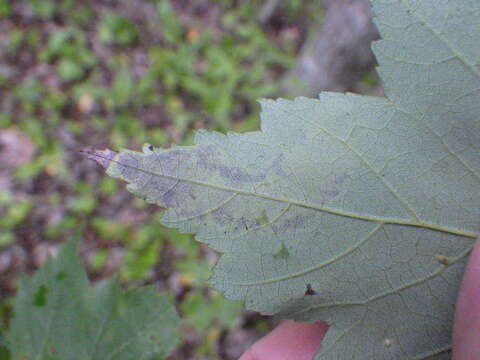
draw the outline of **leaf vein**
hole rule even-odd
[[[163,178],[181,181],[196,185],[207,187],[221,191],[235,192],[241,195],[251,196],[284,203],[335,215],[373,222],[381,222],[387,224],[408,226],[417,227],[463,236],[474,240],[479,234],[475,232],[461,230],[459,229],[426,222],[419,222],[400,220],[399,219],[350,213],[345,212],[338,210],[325,208],[312,204],[266,194],[233,188],[226,186],[208,183],[187,178],[156,173],[151,171],[123,163],[115,159],[109,159],[98,154],[97,157],[104,158],[109,161],[115,163],[121,166]]]
[[[357,249],[370,239],[373,235],[383,227],[384,223],[380,223],[362,239],[356,244],[350,248],[331,259],[325,262],[318,264],[314,266],[295,273],[283,276],[268,279],[260,281],[244,283],[232,283],[233,285],[242,286],[255,286],[278,282],[302,276],[320,269],[333,263],[338,261],[352,252]]]
[[[423,283],[432,279],[441,274],[452,265],[462,260],[469,255],[472,250],[473,249],[469,248],[462,253],[457,257],[451,261],[449,265],[440,267],[440,268],[424,278],[406,284],[390,290],[376,296],[374,296],[366,300],[346,303],[342,303],[334,304],[335,303],[313,305],[305,309],[300,310],[292,314],[297,315],[302,313],[316,309],[323,308],[343,307],[350,306],[366,305],[371,302],[375,301],[390,295],[395,294],[407,289]]]
[[[286,113],[296,117],[316,127],[329,136],[335,139],[344,145],[349,151],[357,156],[367,167],[371,171],[381,180],[388,189],[400,202],[404,207],[416,221],[420,222],[420,219],[416,213],[407,201],[402,198],[395,190],[391,184],[372,167],[372,165],[346,142],[342,139],[335,135],[327,131],[323,128],[317,124],[309,121],[303,117],[289,111],[284,110]]]

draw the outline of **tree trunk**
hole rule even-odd
[[[296,66],[284,79],[283,87],[285,94],[295,96],[301,95],[310,96],[317,96],[322,91],[333,91],[342,92],[355,90],[355,86],[359,79],[377,63],[370,47],[371,41],[379,39],[379,33],[372,21],[372,12],[368,0],[323,0],[327,8],[323,23],[308,38],[299,56]]]

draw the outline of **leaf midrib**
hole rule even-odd
[[[281,197],[272,196],[264,193],[248,191],[229,187],[176,176],[161,174],[120,162],[117,158],[123,154],[119,153],[113,159],[109,159],[103,156],[95,155],[124,167],[128,168],[153,176],[190,183],[189,184],[207,187],[217,190],[230,192],[242,195],[262,198],[268,200],[281,202],[300,207],[314,210],[330,214],[361,220],[379,223],[417,227],[448,233],[474,239],[479,235],[478,233],[459,229],[427,222],[417,222],[385,217],[365,215],[350,213],[332,209],[324,208],[317,205]],[[138,155],[142,154],[137,152]]]

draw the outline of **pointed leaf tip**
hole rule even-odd
[[[104,168],[107,169],[110,164],[110,163],[113,159],[117,153],[116,152],[109,149],[102,150],[88,149],[82,149],[80,152],[87,155],[87,158],[94,161]]]

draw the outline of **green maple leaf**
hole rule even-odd
[[[455,1],[411,0],[374,0],[372,4],[383,40],[373,44],[387,98],[330,93],[322,93],[320,99],[262,100],[261,131],[243,134],[198,131],[194,146],[158,150],[146,145],[143,153],[134,152],[90,151],[91,157],[106,167],[109,175],[127,180],[130,192],[168,209],[162,221],[167,226],[196,234],[196,238],[222,253],[211,282],[229,298],[245,300],[247,307],[262,312],[306,321],[325,320],[331,325],[317,359],[422,359],[434,355],[447,358],[451,343],[452,317],[458,287],[466,260],[480,229],[480,129],[479,125],[480,103],[480,3],[476,0]],[[316,295],[305,295],[306,284],[310,284]]]
[[[171,303],[166,295],[157,293],[150,286],[124,292],[116,280],[105,280],[93,288],[89,286],[85,272],[76,253],[77,243],[72,240],[62,249],[57,257],[46,262],[32,279],[22,278],[19,285],[19,292],[14,301],[14,315],[7,338],[12,360],[65,360],[109,360],[165,359],[177,342],[177,328],[180,322]]]

